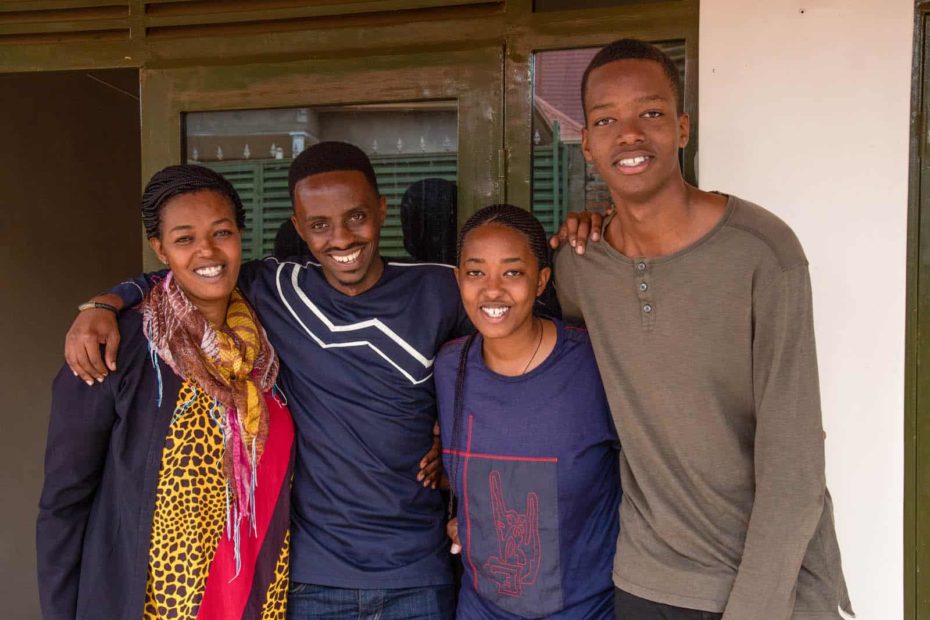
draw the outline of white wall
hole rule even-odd
[[[700,133],[699,172],[701,187],[733,193],[767,207],[788,222],[802,240],[811,264],[827,449],[827,481],[835,501],[837,527],[849,589],[859,619],[892,620],[903,617],[903,397],[909,109],[913,0],[700,0]]]

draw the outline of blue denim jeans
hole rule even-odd
[[[399,589],[347,589],[292,582],[288,593],[287,620],[452,620],[455,615],[455,598],[454,585]]]

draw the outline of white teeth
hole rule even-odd
[[[497,307],[493,307],[481,306],[481,311],[487,315],[492,318],[500,318],[506,314],[509,310],[509,308],[504,306]]]
[[[223,268],[221,265],[215,265],[217,266],[205,267],[194,270],[196,274],[206,277],[214,277],[220,274]]]
[[[647,161],[647,157],[643,156],[638,156],[638,157],[623,159],[619,160],[618,164],[623,167],[631,167],[639,165]]]
[[[348,255],[342,256],[331,254],[331,256],[336,262],[341,263],[349,263],[353,262],[358,259],[362,249],[360,249]]]

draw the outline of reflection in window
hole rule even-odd
[[[388,217],[381,233],[381,253],[386,256],[403,257],[409,254],[405,249],[401,221],[401,201],[406,191],[414,186],[413,196],[418,193],[424,179],[440,179],[445,182],[456,183],[458,142],[456,102],[440,101],[231,111],[195,112],[185,114],[185,146],[188,162],[209,166],[228,178],[241,196],[247,213],[243,247],[244,258],[253,258],[271,254],[278,229],[291,216],[292,206],[287,187],[288,168],[292,159],[306,148],[321,141],[337,140],[356,144],[371,157],[381,193],[388,199]],[[439,205],[433,200],[422,202],[432,209],[453,209],[454,205]]]
[[[581,149],[581,131],[585,123],[580,94],[581,81],[585,68],[600,48],[578,49],[539,52],[535,54],[533,110],[533,166],[532,189],[533,211],[549,233],[554,231],[567,212],[589,210],[602,211],[610,205],[610,196],[606,185],[596,172],[592,164],[585,162]],[[655,43],[676,61],[684,82],[685,47],[684,41]]]

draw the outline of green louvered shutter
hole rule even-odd
[[[555,218],[554,183],[552,149],[548,147],[538,148],[533,148],[532,203],[532,212],[542,224],[548,234],[553,234],[556,224]]]
[[[246,228],[243,234],[243,259],[258,258],[272,253],[278,228],[293,212],[288,190],[287,179],[290,160],[265,160],[252,162],[211,162],[206,165],[224,175],[233,185],[242,200],[246,213]],[[377,155],[371,158],[381,193],[387,198],[388,215],[381,233],[381,254],[391,257],[408,256],[404,248],[400,216],[400,204],[403,194],[412,183],[427,178],[440,178],[455,182],[457,177],[457,153]]]

